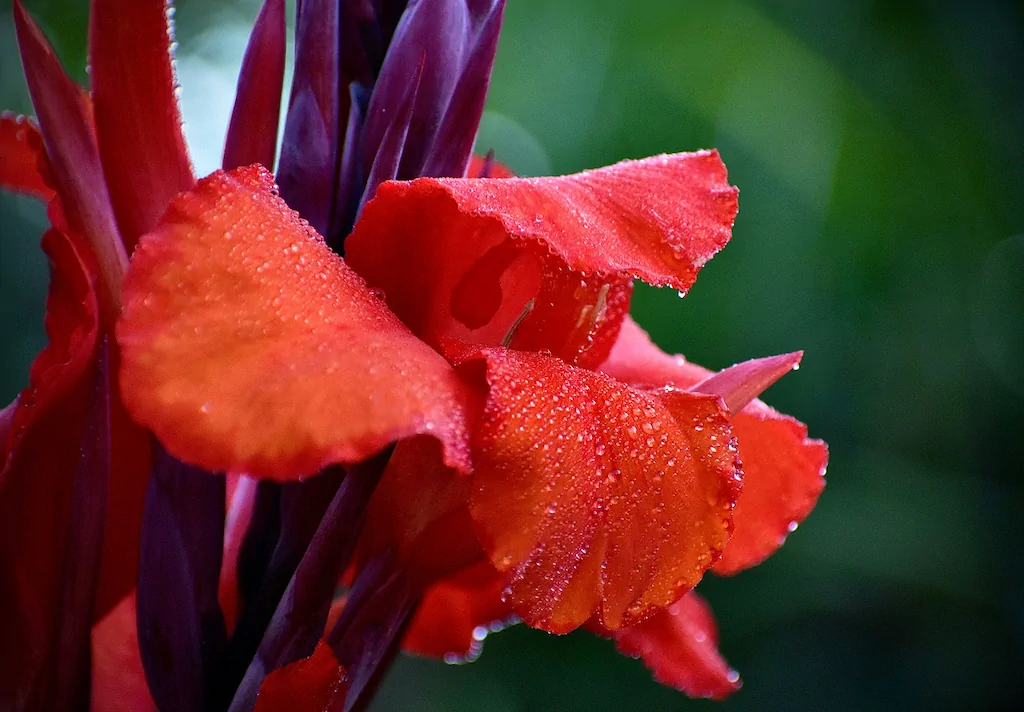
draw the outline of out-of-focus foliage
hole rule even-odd
[[[1024,414],[1024,16],[1014,2],[873,2],[510,0],[480,146],[523,173],[568,172],[653,153],[717,146],[742,194],[733,242],[705,268],[689,297],[639,288],[634,313],[660,344],[713,368],[757,356],[805,348],[804,367],[772,389],[767,400],[803,420],[832,447],[829,485],[816,511],[773,560],[730,581],[709,578],[700,586],[721,619],[723,651],[747,683],[722,709],[995,709],[1024,702]],[[610,644],[583,634],[554,638],[518,627],[491,637],[479,662],[463,667],[403,658],[386,679],[372,710],[631,710],[712,709],[653,683],[639,662],[617,657]],[[199,171],[215,168],[253,2],[178,2],[179,73],[190,140]],[[46,269],[37,245],[45,221],[41,208],[5,195],[0,198],[0,396],[6,403],[25,382],[29,362],[41,345]],[[26,0],[77,77],[84,82],[85,0]],[[29,112],[10,24],[10,2],[0,2],[0,105]]]

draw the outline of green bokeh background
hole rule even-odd
[[[386,679],[372,710],[548,710],[1001,709],[1024,704],[1024,104],[1024,12],[1018,2],[904,2],[510,0],[480,144],[523,174],[563,173],[656,153],[718,146],[741,193],[741,210],[731,244],[707,266],[685,301],[670,292],[638,288],[633,313],[663,347],[711,367],[784,351],[806,349],[803,368],[770,390],[768,402],[802,420],[831,446],[829,484],[815,513],[768,563],[728,580],[710,576],[700,587],[720,617],[722,650],[746,683],[726,704],[692,700],[654,683],[641,663],[615,655],[612,645],[582,633],[556,638],[518,626],[489,638],[480,661],[463,667],[403,657]],[[253,2],[179,2],[179,69],[190,142],[199,171],[215,167]],[[48,274],[37,244],[45,216],[32,201],[3,195],[0,200],[0,398],[6,403],[26,382],[28,364],[44,342],[42,316]],[[85,0],[26,0],[73,74],[84,83]],[[30,113],[10,22],[10,1],[0,2],[0,105]]]

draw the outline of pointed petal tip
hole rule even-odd
[[[737,364],[712,375],[689,389],[690,391],[720,396],[731,413],[737,413],[791,370],[798,370],[803,354],[802,350],[778,355],[748,360]]]

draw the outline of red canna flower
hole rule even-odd
[[[92,0],[91,31],[92,95],[72,85],[19,3],[14,3],[20,43],[40,127],[7,118],[0,126],[0,182],[49,201],[54,227],[43,240],[54,265],[48,320],[51,343],[33,366],[32,385],[0,418],[6,456],[0,487],[3,565],[17,574],[0,595],[16,635],[0,648],[0,687],[20,709],[70,706],[90,689],[94,708],[350,709],[400,638],[405,650],[452,659],[474,658],[487,634],[514,620],[558,634],[584,626],[644,660],[659,680],[696,696],[724,697],[740,683],[718,652],[714,617],[693,589],[708,569],[728,575],[763,561],[811,510],[822,488],[827,451],[801,424],[756,400],[762,391],[799,363],[800,353],[753,360],[715,374],[658,350],[628,315],[633,280],[689,291],[700,269],[729,240],[738,200],[717,152],[664,155],[563,177],[518,179],[489,158],[470,160],[504,8],[501,0],[304,1],[298,5],[295,72],[276,181],[266,167],[274,162],[284,49],[284,2],[266,0],[246,53],[221,170],[195,183],[180,133],[163,1]],[[32,558],[14,542],[33,541]]]

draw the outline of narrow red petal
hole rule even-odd
[[[91,5],[89,47],[90,71],[96,132],[103,168],[120,230],[129,255],[140,236],[153,228],[174,195],[191,187],[194,181],[182,131],[170,45],[173,40],[167,0],[92,0]]]
[[[493,150],[485,156],[481,156],[477,154],[472,154],[466,173],[466,177],[473,178],[508,178],[515,177],[515,173],[502,163],[494,159]]]
[[[691,286],[700,267],[728,241],[737,208],[737,191],[727,184],[725,168],[715,151],[624,162],[605,168],[557,178],[435,179],[383,183],[366,207],[346,245],[347,260],[373,286],[383,290],[392,309],[417,334],[437,348],[449,336],[480,345],[506,344],[511,330],[536,331],[528,348],[550,338],[548,350],[572,362],[587,343],[574,338],[566,351],[564,330],[554,324],[584,324],[601,310],[598,295],[604,285],[616,286],[635,278],[685,291]],[[468,323],[461,312],[477,291],[465,287],[481,269],[491,284],[499,284],[501,296]],[[495,275],[493,253],[511,249],[514,254]],[[607,327],[613,339],[620,321],[597,319],[592,326],[595,332]],[[573,289],[583,280],[587,284],[577,295]]]
[[[721,396],[730,413],[736,413],[759,396],[769,387],[790,371],[797,370],[803,351],[745,361],[711,375],[689,389],[695,392]]]
[[[236,97],[226,138],[223,167],[229,169],[254,163],[259,163],[272,170],[274,165],[285,65],[286,35],[285,0],[265,0],[254,26],[241,66]]]
[[[141,661],[136,623],[135,593],[124,598],[101,620],[94,626],[92,633],[92,674],[90,711],[95,712],[156,712],[156,706],[149,691]]]
[[[473,495],[470,507],[484,548],[498,570],[511,572],[506,596],[525,623],[553,632],[568,632],[599,611],[602,624],[613,630],[629,625],[672,603],[696,584],[729,540],[732,508],[739,491],[738,469],[726,415],[716,397],[671,390],[643,391],[627,387],[606,376],[571,367],[552,357],[501,350],[484,351],[489,392],[484,417],[477,434]]]
[[[512,615],[512,605],[503,601],[501,594],[506,578],[487,561],[481,561],[434,585],[425,592],[402,642],[404,652],[456,662],[470,661],[479,656],[485,636],[504,627]]]
[[[806,426],[755,399],[731,418],[744,474],[743,491],[734,511],[735,528],[733,536],[713,570],[720,574],[732,574],[761,562],[780,547],[787,535],[810,513],[823,489],[828,450],[824,442],[808,438]],[[664,354],[632,320],[627,320],[608,360],[601,368],[605,372],[630,384],[653,386],[670,384],[686,390],[715,377],[713,373],[678,356]],[[775,357],[783,359],[777,364],[783,373],[787,372],[786,357]]]
[[[66,75],[52,49],[19,0],[14,1],[15,26],[29,90],[39,120],[56,190],[60,194],[62,208],[71,231],[86,238],[96,254],[104,288],[101,292],[101,307],[112,312],[119,303],[119,288],[128,262],[116,224],[89,118],[79,89]]]
[[[173,455],[211,471],[246,472],[256,477],[286,480],[310,475],[328,464],[360,462],[393,442],[415,434],[428,434],[441,441],[446,464],[463,470],[469,467],[465,409],[468,393],[451,367],[436,353],[409,333],[380,300],[277,195],[271,175],[263,168],[254,167],[216,173],[174,201],[160,225],[139,244],[124,290],[125,309],[117,332],[123,355],[121,382],[125,402],[135,419],[150,428]]]
[[[41,136],[38,129],[28,118],[5,114],[0,115],[0,187],[8,190],[25,193],[46,202],[54,196],[54,191],[45,182],[39,165],[46,162],[46,155]]]
[[[0,462],[0,571],[0,631],[0,688],[13,700],[16,709],[25,701],[46,661],[61,598],[61,578],[74,477],[79,456],[86,406],[98,334],[98,309],[94,291],[95,267],[90,260],[87,246],[52,229],[43,236],[43,248],[50,260],[53,275],[48,296],[46,326],[50,344],[35,358],[30,373],[30,386],[20,394],[11,419]]]
[[[642,623],[617,631],[613,634],[618,650],[623,654],[640,658],[651,671],[658,682],[674,687],[692,697],[723,699],[740,688],[742,684],[737,673],[731,669],[718,651],[718,631],[711,609],[697,593],[691,591],[679,600]]]
[[[325,712],[343,709],[349,683],[346,673],[329,646],[321,640],[317,645],[312,655],[271,672],[262,683],[256,701],[254,712]]]

